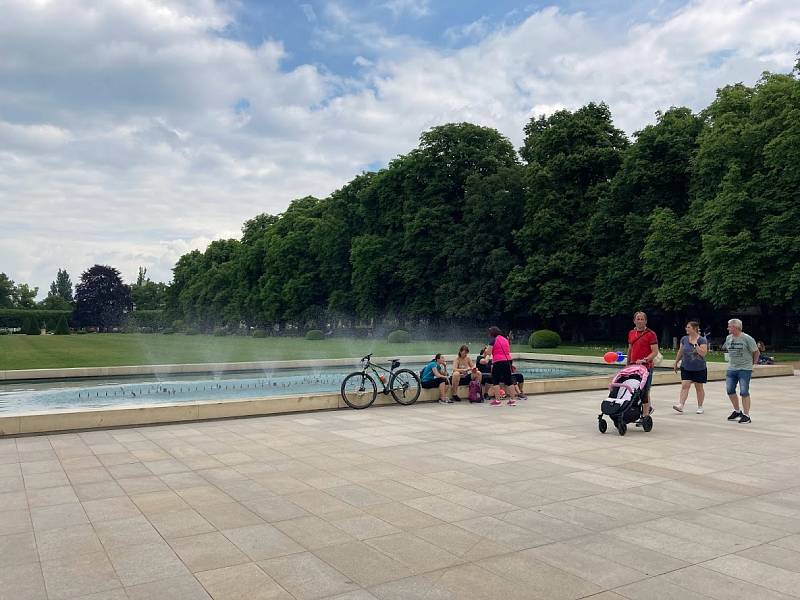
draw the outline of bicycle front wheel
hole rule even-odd
[[[375,400],[377,396],[377,387],[373,378],[368,374],[361,372],[354,372],[345,377],[341,386],[341,395],[345,403],[353,409],[364,409],[370,406]]]
[[[391,393],[395,401],[403,405],[410,405],[416,402],[419,397],[421,389],[421,384],[418,375],[410,369],[400,369],[392,373],[389,385]]]

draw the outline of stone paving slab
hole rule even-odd
[[[649,434],[631,427],[627,435],[597,432],[597,414],[603,392],[580,392],[534,396],[515,407],[464,404],[373,407],[367,410],[287,415],[0,439],[0,600],[204,600],[317,599],[321,600],[470,599],[676,599],[719,600],[800,598],[800,394],[796,376],[754,380],[752,425],[726,421],[730,408],[721,382],[707,385],[706,414],[672,412],[678,386],[660,386],[653,389],[655,427]]]

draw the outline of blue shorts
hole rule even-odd
[[[750,397],[749,386],[752,374],[752,370],[746,369],[728,369],[726,373],[726,386],[728,395],[735,395],[737,382],[739,386],[739,395],[743,397]]]

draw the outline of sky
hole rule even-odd
[[[142,265],[155,281],[169,281],[176,259],[219,238],[239,237],[244,221],[261,213],[281,213],[293,199],[311,195],[323,198],[365,170],[375,170],[417,146],[420,133],[438,124],[467,121],[496,128],[519,148],[529,119],[596,101],[608,102],[617,125],[630,135],[654,121],[656,111],[683,105],[699,111],[713,100],[716,88],[740,81],[752,86],[764,71],[790,72],[800,45],[800,2],[790,0],[596,1],[429,0],[0,0],[0,270],[17,282],[38,286],[43,299],[59,268],[67,268],[75,284],[84,270],[97,263],[116,266],[131,283]]]

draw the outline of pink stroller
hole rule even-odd
[[[605,433],[607,429],[607,424],[603,417],[608,415],[621,436],[626,434],[628,423],[634,422],[646,432],[652,431],[653,421],[651,416],[642,417],[642,399],[649,372],[647,368],[641,365],[631,365],[620,370],[614,377],[609,386],[609,396],[601,403],[601,413],[598,417],[598,428],[601,433]]]

